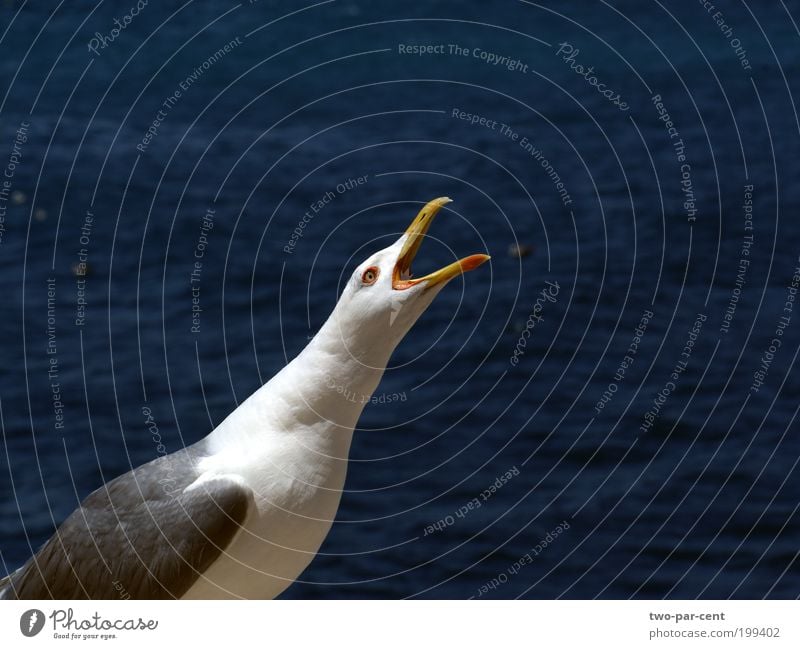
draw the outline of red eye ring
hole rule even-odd
[[[379,268],[375,266],[371,266],[364,271],[362,275],[362,280],[363,284],[368,285],[374,284],[378,277],[379,273]]]

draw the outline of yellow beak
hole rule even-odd
[[[410,271],[411,264],[434,218],[444,205],[453,201],[447,197],[441,197],[428,202],[420,211],[406,231],[407,237],[399,255],[393,272],[392,285],[394,290],[404,290],[421,282],[426,281],[428,287],[441,283],[474,269],[490,259],[489,255],[481,254],[476,254],[463,258],[421,278],[412,279]]]

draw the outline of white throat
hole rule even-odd
[[[364,407],[379,382],[394,345],[379,344],[369,349],[348,349],[348,341],[341,336],[339,324],[339,306],[304,350],[288,365],[232,412],[207,438],[210,454],[199,463],[202,474],[194,486],[221,475],[241,482],[254,491],[254,505],[241,531],[222,556],[184,598],[229,597],[231,592],[242,597],[275,597],[302,572],[317,552],[336,515],[344,485],[353,430]]]
[[[278,398],[293,406],[281,416],[286,418],[281,423],[287,426],[294,422],[308,425],[315,419],[321,419],[341,429],[352,431],[365,405],[379,384],[396,343],[387,339],[375,340],[368,336],[347,336],[340,325],[337,312],[339,305],[317,334],[300,354],[261,389],[268,391],[270,399]]]
[[[340,300],[329,318],[302,352],[237,408],[208,436],[214,453],[235,446],[242,448],[254,443],[258,446],[258,439],[264,432],[271,436],[308,433],[319,437],[314,446],[320,445],[341,459],[346,459],[354,429],[364,407],[379,384],[391,355],[404,332],[397,331],[390,335],[371,335],[367,332],[350,330],[351,315],[346,310],[350,305]]]

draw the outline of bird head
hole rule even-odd
[[[422,277],[414,277],[410,267],[435,216],[452,199],[441,197],[428,202],[420,211],[403,234],[394,244],[374,254],[357,266],[345,286],[334,314],[340,335],[354,355],[360,357],[369,353],[370,341],[376,341],[392,350],[431,303],[440,290],[452,279],[479,266],[491,258],[486,254],[472,254]]]

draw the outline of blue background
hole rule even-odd
[[[19,124],[30,123],[14,175],[0,248],[3,303],[0,324],[0,395],[3,447],[0,457],[0,551],[7,571],[21,565],[91,489],[159,453],[141,409],[149,407],[168,452],[198,440],[303,347],[335,305],[344,272],[397,237],[424,202],[442,194],[456,199],[439,217],[415,265],[418,274],[475,251],[492,254],[492,263],[448,286],[398,349],[376,395],[405,397],[367,406],[356,432],[340,514],[319,555],[285,597],[788,598],[798,597],[799,453],[797,352],[800,312],[794,311],[760,390],[750,389],[780,319],[800,253],[798,169],[798,4],[721,1],[713,13],[697,2],[485,3],[292,2],[150,2],[108,46],[93,53],[87,45],[130,11],[130,3],[3,2],[0,11],[0,168],[8,163]],[[56,339],[65,427],[55,428],[47,346],[47,279],[56,278]],[[753,242],[744,284],[727,334],[721,328],[735,285],[744,234],[744,186],[753,184]],[[659,94],[686,147],[697,213],[689,222],[676,152],[651,98]],[[649,430],[639,429],[677,362],[698,313],[706,317],[686,368]],[[190,275],[204,213],[216,210],[202,269],[200,332],[192,333]],[[238,37],[241,43],[201,73],[169,110],[144,152],[136,150],[165,101],[214,52]],[[644,312],[654,312],[631,366],[606,408],[594,410],[624,357]],[[565,41],[580,52],[573,58],[625,99],[628,111],[612,105],[556,51]],[[560,284],[557,300],[545,304],[516,366],[510,360],[546,281]],[[82,246],[88,250],[85,323],[77,327],[75,264]],[[303,214],[330,190],[336,195],[307,225],[291,254],[283,251]],[[546,170],[519,142],[524,136],[542,151],[572,198],[566,206]],[[455,514],[514,467],[520,472],[464,517]],[[454,108],[508,125],[520,139],[452,116]],[[520,60],[526,72],[489,64],[474,49]],[[402,55],[399,45],[444,44],[445,54]],[[95,216],[88,246],[79,241],[87,209]],[[335,186],[360,175],[368,181],[340,194]],[[736,58],[732,37],[746,50],[750,71]],[[507,252],[517,241],[532,248],[522,259]],[[733,35],[726,35],[712,16],[720,10]],[[467,49],[467,57],[448,53],[450,43]],[[453,520],[441,530],[425,531],[439,520]]]

